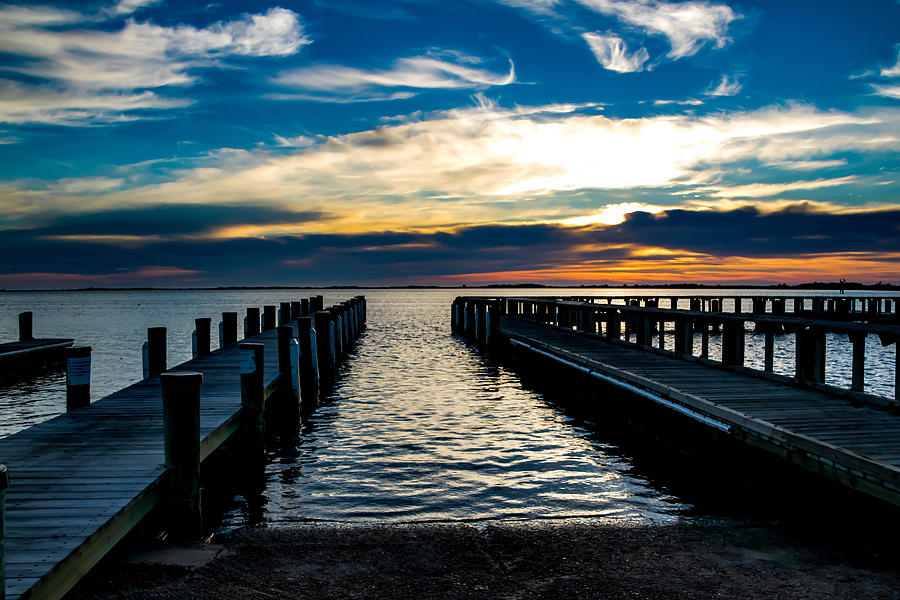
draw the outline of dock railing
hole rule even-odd
[[[627,298],[627,303],[617,304],[612,297],[565,299],[541,297],[458,297],[453,303],[451,311],[452,329],[488,347],[493,343],[501,317],[515,318],[567,329],[722,367],[746,372],[763,377],[843,394],[855,400],[895,408],[900,406],[900,343],[900,325],[809,317],[803,308],[811,298],[791,300],[799,312],[783,312],[784,299],[766,299],[775,312],[762,312],[768,306],[760,302],[754,303],[751,312],[722,312],[721,299],[691,297],[688,308],[662,308],[658,306],[658,298]],[[864,393],[867,336],[877,336],[883,346],[895,345],[894,398]],[[849,389],[825,384],[827,333],[848,336],[852,346],[852,377]],[[775,335],[785,333],[795,335],[793,377],[774,373]],[[764,335],[763,370],[745,366],[746,334],[748,330]],[[878,312],[875,308],[865,314],[895,315],[898,304],[881,298],[890,304],[869,305],[891,310]],[[717,361],[710,357],[710,336],[721,336],[721,352]],[[652,348],[653,336],[657,336],[657,348]],[[699,352],[695,353],[695,345],[699,340]],[[740,311],[742,302],[734,304]]]

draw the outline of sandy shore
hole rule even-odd
[[[900,568],[894,558],[862,553],[852,555],[797,539],[768,524],[718,521],[661,526],[558,522],[498,524],[476,526],[456,524],[388,526],[336,525],[303,525],[286,528],[249,528],[219,538],[213,544],[123,554],[100,565],[71,596],[80,600],[123,598],[145,599],[400,598],[697,598],[812,598],[897,599],[900,595]]]

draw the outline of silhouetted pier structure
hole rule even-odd
[[[764,313],[687,310],[654,307],[656,300],[618,304],[596,299],[592,302],[539,298],[458,297],[450,310],[453,330],[499,352],[546,361],[589,378],[601,389],[615,388],[650,403],[677,427],[678,422],[688,421],[730,441],[762,450],[815,474],[900,507],[900,419],[896,416],[900,383],[900,355],[895,361],[895,396],[885,397],[864,393],[865,341],[869,335],[878,336],[884,346],[899,344],[900,326]],[[848,335],[853,347],[852,383],[848,390],[825,384],[826,333]],[[773,337],[782,333],[793,334],[795,339],[794,376],[773,374]],[[747,329],[765,338],[763,370],[744,367]],[[720,358],[712,361],[709,354],[711,336],[720,337]]]
[[[0,440],[0,458],[9,468],[0,467],[0,504],[5,497],[5,536],[0,539],[0,550],[5,545],[5,589],[7,598],[59,598],[150,513],[158,515],[173,539],[199,540],[202,533],[201,478],[204,462],[226,443],[240,448],[241,464],[230,466],[226,477],[258,482],[264,475],[264,447],[273,432],[295,437],[302,414],[314,409],[320,393],[329,388],[337,366],[365,326],[366,300],[361,296],[325,309],[320,295],[309,299],[272,306],[248,309],[244,340],[237,340],[237,312],[223,312],[220,349],[210,351],[210,318],[196,319],[193,359],[168,370],[166,364],[165,327],[148,330],[145,379],[93,403],[68,402],[68,412]],[[84,399],[84,371],[69,364],[69,393]],[[90,349],[69,359],[83,359]]]
[[[19,341],[0,343],[0,383],[9,384],[55,367],[61,367],[65,362],[65,349],[73,345],[75,340],[66,338],[51,338],[35,339],[33,333],[33,312],[21,312],[18,317],[19,333]]]

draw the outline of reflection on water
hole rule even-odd
[[[648,482],[629,474],[630,464],[592,437],[591,431],[523,386],[518,376],[480,356],[477,350],[449,334],[447,294],[438,292],[387,303],[369,299],[369,326],[345,366],[336,389],[311,418],[293,454],[273,457],[268,470],[266,517],[269,521],[330,520],[430,521],[526,518],[596,517],[672,519],[685,506],[649,486]]]

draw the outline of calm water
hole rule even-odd
[[[448,331],[451,299],[467,290],[268,291],[208,291],[0,293],[0,339],[16,339],[16,313],[33,310],[36,337],[68,336],[93,346],[92,394],[95,400],[141,378],[141,346],[149,326],[168,326],[168,364],[174,365],[190,358],[190,338],[194,318],[323,293],[326,305],[363,292],[368,297],[369,325],[343,369],[335,390],[305,426],[295,451],[270,457],[264,517],[271,522],[306,520],[351,521],[362,520],[425,521],[571,517],[670,520],[690,508],[637,474],[629,458],[596,436],[589,424],[578,421],[522,384],[517,374],[483,356]],[[1,436],[64,411],[64,377],[56,373],[0,391]],[[892,395],[893,347],[883,351],[876,337],[867,356],[868,391]],[[845,337],[829,337],[829,383],[848,382],[850,346]],[[792,335],[776,338],[776,371],[791,373],[793,366]],[[762,366],[753,348],[763,342],[748,332],[748,366]],[[241,524],[245,512],[236,509],[225,522]],[[547,290],[548,295],[584,293],[577,290]],[[717,337],[711,337],[711,354],[717,352]]]

